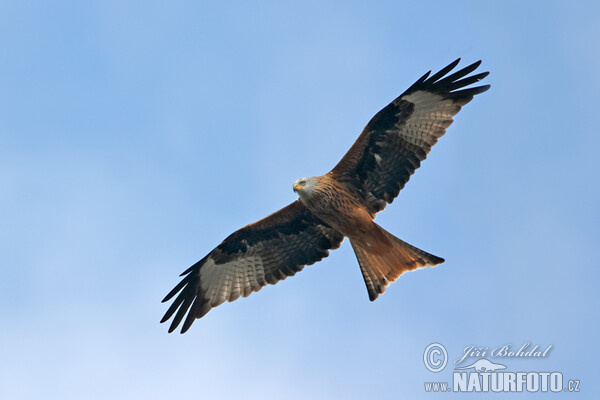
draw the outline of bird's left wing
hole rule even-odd
[[[203,316],[211,309],[227,301],[233,301],[241,296],[245,297],[269,284],[274,284],[299,271],[306,265],[312,264],[328,256],[328,250],[339,248],[344,236],[313,215],[299,200],[255,223],[249,225],[233,233],[205,257],[181,274],[184,278],[165,298],[163,302],[168,301],[178,294],[161,321],[165,322],[175,315],[168,332],[175,330],[187,313],[181,332],[186,332],[192,324],[194,320]]]
[[[362,193],[368,210],[373,214],[382,210],[387,204],[392,202],[427,155],[431,148],[446,131],[453,121],[453,116],[476,95],[489,89],[489,85],[468,88],[468,86],[484,78],[489,72],[484,72],[469,76],[480,65],[479,61],[447,76],[460,62],[460,58],[431,76],[427,73],[416,82],[406,91],[372,118],[351,148],[331,172],[339,180],[351,184]]]

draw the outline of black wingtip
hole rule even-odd
[[[464,93],[471,96],[476,96],[474,95],[480,94],[490,89],[491,85],[487,84],[487,85],[478,86],[473,88],[466,89],[459,91],[451,93],[454,94],[459,94]]]
[[[433,75],[426,81],[429,85],[434,83],[444,76],[456,67],[460,61],[460,57],[458,59],[449,64]]]
[[[161,303],[164,303],[170,300],[174,295],[178,293],[179,290],[175,291],[175,288],[170,292],[162,299]]]
[[[183,318],[188,311],[194,299],[194,297],[187,296],[189,297],[186,297],[183,303],[175,315],[172,322],[170,329],[174,329],[173,330],[177,328],[181,322]]]
[[[191,279],[188,277],[186,277],[179,282],[165,297],[161,302],[163,303],[168,301],[172,298],[178,293],[189,283]]]
[[[205,256],[205,257],[194,264],[184,271],[179,275],[181,277],[186,275],[190,273],[195,270],[199,270],[201,266],[205,263],[211,254],[212,253],[210,253]]]
[[[419,78],[417,82],[421,82],[421,83],[425,81],[428,78],[432,71],[430,70],[424,74],[421,78]]]
[[[179,277],[182,277],[188,274],[194,269],[195,265],[192,266],[180,274]]]
[[[469,76],[468,75],[477,69],[481,64],[483,60],[479,60],[461,69],[451,73],[460,63],[461,58],[458,58],[431,76],[430,71],[418,80],[408,89],[401,96],[407,95],[419,90],[423,90],[440,94],[447,98],[457,99],[464,102],[469,97],[483,92],[489,89],[490,85],[486,85],[478,87],[465,89],[468,86],[479,81],[489,75],[488,71]]]
[[[431,70],[427,72],[416,81],[407,91],[408,92],[418,87],[423,85],[428,79],[428,78],[432,71]]]
[[[449,69],[447,70],[451,70],[453,69],[460,63],[461,59],[460,57],[459,57],[444,68],[442,69],[444,70]]]

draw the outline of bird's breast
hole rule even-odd
[[[372,219],[370,215],[362,203],[360,199],[340,184],[331,184],[319,188],[308,198],[300,199],[310,211],[326,223],[346,236],[351,236],[356,231],[362,229],[366,223],[370,223]]]

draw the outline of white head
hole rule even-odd
[[[307,177],[301,178],[295,181],[293,185],[293,190],[298,193],[301,198],[310,198],[315,191],[318,181],[317,177],[312,177]]]

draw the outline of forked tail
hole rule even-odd
[[[444,262],[444,259],[433,255],[419,249],[397,238],[377,225],[377,227],[383,232],[390,243],[385,246],[371,246],[355,240],[349,239],[354,250],[366,284],[370,300],[374,301],[380,294],[384,293],[387,286],[405,272],[410,271],[427,266],[434,266]]]

